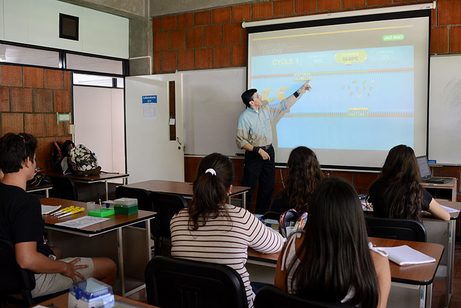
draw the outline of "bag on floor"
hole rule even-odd
[[[97,159],[94,153],[85,146],[83,144],[79,144],[70,151],[69,160],[73,170],[73,174],[80,176],[91,175],[96,175],[100,174],[101,168],[98,164]]]
[[[63,145],[60,145],[59,142],[54,142],[53,147],[51,154],[51,162],[55,171],[62,174],[71,174],[72,172],[71,166],[68,162],[69,156],[71,149],[75,147],[74,143],[70,140],[66,140]]]

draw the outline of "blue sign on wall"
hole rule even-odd
[[[146,96],[142,96],[142,102],[143,104],[150,103],[157,103],[157,95],[148,95]]]

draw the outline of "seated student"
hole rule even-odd
[[[29,270],[35,273],[36,285],[35,289],[31,292],[33,297],[41,296],[69,289],[72,282],[86,278],[93,277],[113,286],[116,276],[116,264],[108,258],[67,258],[60,260],[56,260],[56,255],[48,245],[43,235],[44,223],[41,213],[41,205],[38,199],[26,192],[26,182],[33,178],[36,165],[36,159],[37,139],[28,134],[18,134],[8,133],[0,139],[0,167],[5,175],[0,186],[0,238],[10,241],[14,244],[17,262],[21,268]]]
[[[171,253],[173,257],[228,265],[240,274],[244,283],[248,300],[248,306],[252,308],[255,295],[250,284],[249,275],[245,267],[247,259],[247,251],[250,247],[262,253],[274,253],[280,251],[283,245],[283,239],[280,234],[265,226],[253,215],[248,211],[242,208],[227,204],[229,193],[231,192],[234,174],[233,165],[229,158],[218,153],[213,153],[202,159],[199,165],[197,177],[193,185],[193,197],[189,207],[182,210],[172,218],[170,225],[172,246]]]
[[[289,293],[313,300],[328,302],[345,303],[362,307],[386,307],[391,284],[390,268],[388,259],[370,248],[368,242],[364,216],[359,198],[353,187],[343,179],[331,177],[322,181],[314,192],[309,205],[307,224],[303,232],[295,233],[281,252],[277,265],[275,280],[276,287]]]
[[[425,189],[421,187],[420,182],[419,168],[417,162],[413,149],[405,145],[398,145],[391,149],[382,168],[381,175],[371,186],[369,190],[369,201],[373,206],[373,212],[375,217],[412,219],[422,221],[421,210],[428,211],[435,217],[447,221],[450,219],[449,213],[439,205]]]
[[[290,209],[294,209],[300,213],[306,212],[308,206],[307,202],[314,189],[323,178],[324,176],[320,168],[320,165],[314,152],[310,149],[301,145],[291,151],[287,164],[287,172],[286,187],[277,193],[271,205],[271,211],[282,213]]]

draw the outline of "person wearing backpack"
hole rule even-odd
[[[115,262],[108,258],[68,258],[57,260],[56,253],[51,249],[43,235],[44,223],[41,213],[41,204],[37,198],[26,192],[26,182],[33,177],[36,165],[36,159],[37,139],[29,134],[18,134],[8,133],[0,139],[0,168],[4,174],[3,180],[0,184],[0,238],[9,241],[14,245],[17,263],[22,268],[35,272],[36,286],[32,291],[33,297],[46,295],[69,289],[71,284],[75,281],[92,277],[108,284],[114,285],[117,271]]]

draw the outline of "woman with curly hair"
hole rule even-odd
[[[287,166],[288,173],[286,183],[286,187],[277,194],[274,199],[271,207],[271,211],[282,213],[290,209],[294,209],[299,212],[306,212],[308,207],[307,201],[315,188],[324,177],[317,158],[314,152],[310,149],[304,146],[300,146],[291,151]]]
[[[373,204],[374,217],[393,218],[401,218],[412,219],[422,221],[421,212],[422,210],[430,212],[435,217],[447,221],[451,218],[448,213],[420,184],[420,180],[419,169],[415,154],[412,148],[405,145],[398,145],[391,149],[382,168],[380,177],[371,185],[369,193],[369,202]]]

